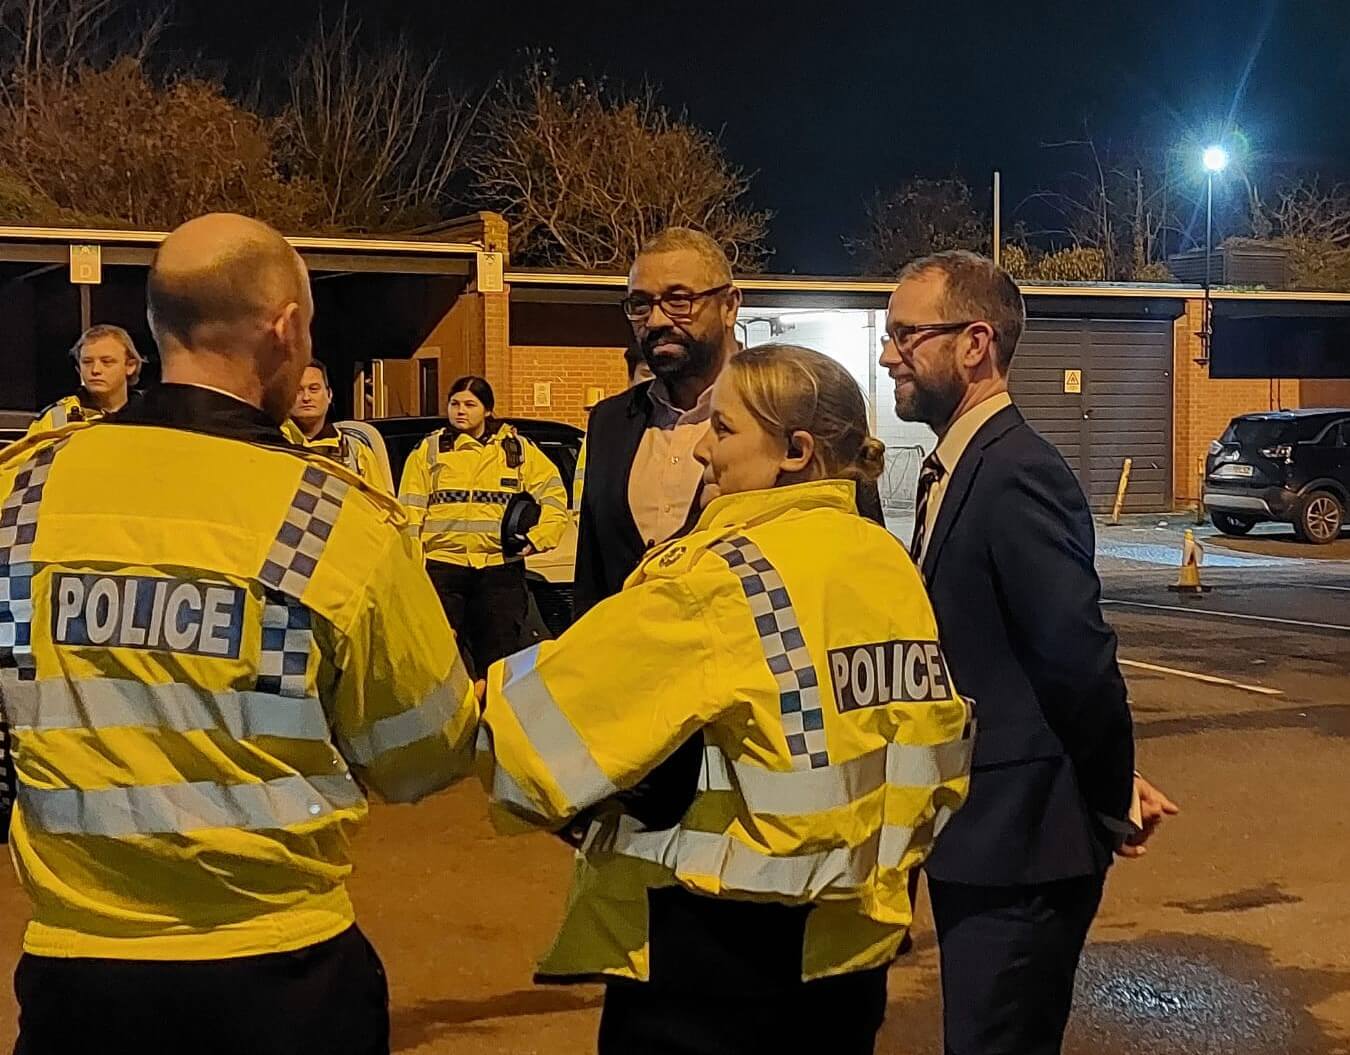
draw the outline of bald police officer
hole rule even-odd
[[[151,324],[163,358],[164,384],[116,419],[35,434],[0,454],[0,702],[14,734],[18,792],[11,835],[15,860],[33,909],[16,978],[22,1054],[91,1051],[362,1055],[388,1052],[387,988],[378,957],[357,928],[345,886],[350,840],[367,813],[367,789],[391,801],[412,801],[452,783],[468,766],[478,709],[451,631],[410,541],[398,503],[331,460],[287,444],[280,431],[310,355],[311,294],[303,262],[275,230],[245,217],[213,214],[185,224],[165,239],[147,284]]]

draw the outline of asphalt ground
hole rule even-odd
[[[1223,547],[1202,530],[1211,593],[1196,599],[1170,594],[1184,521],[1137,521],[1101,531],[1100,562],[1108,617],[1117,628],[1135,715],[1140,768],[1183,806],[1140,860],[1116,865],[1083,964],[1067,1050],[1072,1055],[1269,1055],[1350,1052],[1350,900],[1344,897],[1350,852],[1350,563],[1276,538]],[[571,852],[550,837],[497,838],[486,823],[482,792],[469,783],[416,807],[378,807],[356,847],[355,897],[362,924],[384,957],[392,985],[394,1049],[409,1054],[565,1053],[592,1051],[601,993],[595,987],[535,988],[530,967],[552,936],[568,884]],[[936,952],[925,904],[916,927],[916,951],[891,970],[891,1006],[877,1050],[884,1053],[934,1053],[940,1050]],[[0,872],[0,963],[7,966],[17,958],[26,905],[9,869]],[[0,995],[0,1050],[7,1050],[14,1031],[14,1007],[8,991]]]

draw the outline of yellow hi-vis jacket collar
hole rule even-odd
[[[584,810],[599,809],[586,838],[565,922],[540,971],[549,976],[647,978],[646,890],[676,884],[709,897],[752,898],[812,906],[801,968],[804,979],[876,966],[893,956],[911,920],[909,875],[925,859],[936,832],[966,796],[972,739],[971,707],[955,690],[938,641],[936,621],[913,563],[896,538],[854,512],[852,483],[825,481],[722,497],[710,504],[692,534],[652,551],[618,594],[597,605],[560,638],[521,652],[490,668],[479,758],[500,824],[558,828]],[[635,786],[700,728],[706,745],[698,794],[677,828],[648,832],[612,805],[613,796]]]

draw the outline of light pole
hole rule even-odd
[[[1210,357],[1210,344],[1212,336],[1211,285],[1213,197],[1214,177],[1225,169],[1229,161],[1229,154],[1221,145],[1212,145],[1204,149],[1202,156],[1202,163],[1207,175],[1206,248],[1203,312],[1202,341],[1202,364],[1208,364]]]

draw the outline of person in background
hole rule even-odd
[[[333,395],[326,365],[313,358],[304,370],[294,405],[283,428],[288,439],[297,444],[320,453],[345,466],[364,480],[386,491],[392,491],[392,486],[375,455],[365,443],[340,431],[328,421]]]
[[[697,518],[702,473],[691,453],[708,428],[711,387],[737,349],[736,322],[741,300],[727,257],[716,241],[701,231],[672,226],[643,246],[632,265],[623,309],[631,325],[634,345],[654,377],[595,405],[587,428],[585,480],[579,511],[574,607],[578,616],[618,590],[649,548],[687,530]],[[858,487],[859,511],[881,524],[881,502],[874,482]]]
[[[71,421],[90,420],[122,410],[127,404],[145,362],[129,333],[120,326],[100,324],[91,327],[81,334],[70,352],[81,382],[79,390],[74,394],[63,398],[43,409],[28,430],[30,434],[59,428]]]
[[[367,791],[393,802],[411,802],[459,779],[471,764],[479,704],[394,497],[353,485],[329,460],[287,444],[280,430],[311,352],[312,295],[304,263],[276,230],[240,215],[198,217],[169,234],[158,249],[146,284],[151,326],[162,357],[164,383],[120,415],[12,444],[0,457],[0,629],[1,706],[14,731],[18,792],[10,849],[32,910],[16,975],[20,1055],[103,1051],[159,1055],[388,1055],[388,987],[378,956],[357,927],[347,888],[352,840],[368,814]]]
[[[935,831],[965,797],[971,744],[970,711],[947,672],[932,611],[912,562],[892,535],[856,514],[856,484],[879,474],[885,448],[869,434],[864,397],[847,370],[822,354],[789,345],[768,345],[741,352],[718,378],[708,403],[712,426],[694,448],[703,476],[700,517],[691,532],[649,552],[620,593],[598,604],[560,637],[512,656],[489,670],[479,748],[484,782],[503,827],[580,828],[580,855],[564,922],[539,974],[555,981],[603,980],[607,988],[598,1041],[601,1055],[717,1055],[770,1052],[871,1053],[886,1009],[886,974],[913,919],[908,877],[924,860]],[[698,734],[706,745],[676,809],[664,822],[648,823],[631,811],[625,795]]]
[[[557,547],[568,524],[567,494],[557,469],[548,457],[513,427],[493,417],[496,398],[487,380],[468,375],[452,383],[447,404],[448,426],[427,436],[405,461],[398,495],[418,533],[430,575],[452,626],[463,638],[472,667],[481,674],[492,663],[528,644],[529,599],[524,558]]]
[[[1050,1055],[1059,1051],[1071,1007],[1075,973],[1114,853],[1136,857],[1164,815],[1177,808],[1134,771],[1134,743],[1126,687],[1118,667],[1116,636],[1101,614],[1092,519],[1081,488],[1059,452],[1027,424],[1008,394],[1008,374],[1026,318],[1021,294],[1008,274],[977,254],[954,250],[917,260],[904,269],[889,302],[885,350],[880,361],[894,381],[897,415],[928,424],[939,437],[920,474],[912,554],[926,581],[956,684],[976,702],[979,723],[968,803],[940,835],[926,869],[941,958],[945,1045],[949,1055]]]

